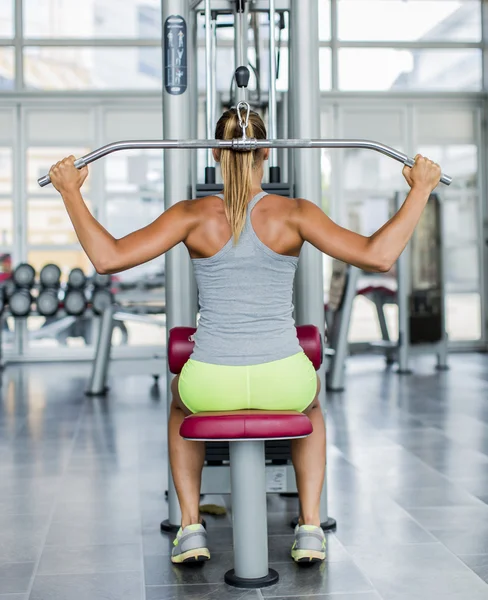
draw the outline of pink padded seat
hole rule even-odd
[[[168,363],[170,372],[174,374],[179,374],[190,357],[193,351],[194,343],[191,338],[197,330],[191,327],[177,327],[170,330],[168,344]],[[317,327],[312,325],[297,326],[297,334],[298,340],[303,350],[314,365],[315,370],[319,369],[322,363],[323,357],[323,348],[320,333]]]
[[[292,411],[264,411],[242,410],[241,411],[210,413],[200,413],[187,417],[181,426],[180,435],[186,439],[201,440],[222,440],[267,439],[288,439],[309,436],[313,430],[312,425],[308,417],[304,414]]]

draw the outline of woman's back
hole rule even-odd
[[[293,282],[297,266],[301,241],[287,226],[287,217],[295,201],[262,192],[254,197],[248,205],[246,223],[236,245],[231,237],[231,231],[225,213],[222,199],[216,197],[195,201],[194,210],[200,213],[199,224],[186,241],[192,258],[199,291],[200,319],[193,359],[201,362],[234,366],[260,364],[286,358],[300,352],[293,320]]]

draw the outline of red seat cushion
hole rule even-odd
[[[186,439],[209,440],[267,439],[283,438],[288,439],[307,436],[311,434],[313,430],[312,425],[308,417],[304,414],[292,411],[263,411],[243,410],[243,411],[200,413],[185,418],[180,429],[180,435]]]
[[[192,337],[197,330],[191,327],[175,327],[170,330],[168,342],[168,363],[170,372],[174,374],[179,374],[190,357],[193,351],[194,345]],[[298,340],[303,350],[314,365],[315,370],[319,369],[322,363],[323,357],[323,346],[319,330],[316,326],[310,325],[297,326],[297,334]]]
[[[380,293],[385,296],[392,297],[396,297],[396,291],[390,288],[380,285],[371,285],[357,290],[357,295],[367,295],[375,293]]]

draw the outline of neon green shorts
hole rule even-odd
[[[303,412],[313,401],[317,391],[317,376],[312,363],[304,353],[300,353],[281,360],[250,366],[222,366],[190,360],[185,364],[179,379],[179,393],[184,404],[192,413],[229,411],[249,409],[260,410],[289,410]]]

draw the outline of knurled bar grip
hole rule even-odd
[[[313,149],[328,148],[354,148],[375,150],[412,168],[415,162],[405,154],[378,142],[367,140],[328,139],[306,140],[260,140],[249,138],[244,139],[238,138],[231,140],[172,140],[138,141],[122,141],[109,144],[98,149],[76,160],[74,164],[79,169],[111,153],[123,150],[136,149],[208,149],[213,148],[247,152],[262,148],[309,148]],[[50,183],[49,174],[38,179],[39,187],[44,187]],[[442,173],[440,181],[446,185],[450,185],[453,178]]]

